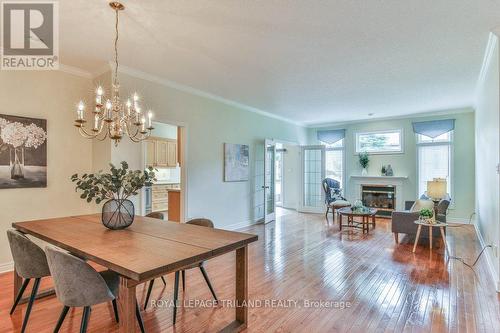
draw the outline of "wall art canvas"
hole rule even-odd
[[[29,118],[0,114],[0,189],[17,188],[38,188],[47,186],[47,128],[45,119]]]
[[[234,144],[224,143],[224,181],[229,182],[248,181],[249,177],[249,146],[241,144]]]

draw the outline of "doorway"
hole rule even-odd
[[[283,215],[283,209],[292,209],[296,210],[298,207],[299,180],[300,171],[299,145],[295,143],[272,139],[266,139],[265,144],[264,179],[264,184],[262,187],[264,190],[264,222],[267,223],[276,219],[277,207],[280,214],[277,215]]]
[[[185,202],[186,192],[186,183],[185,146],[186,127],[182,126],[172,125],[168,123],[153,122],[154,129],[151,136],[143,142],[142,149],[142,164],[144,168],[153,167],[155,170],[155,175],[156,181],[150,186],[144,188],[142,194],[142,204],[141,211],[143,215],[154,212],[162,213],[166,220],[177,222],[184,222],[186,207]]]

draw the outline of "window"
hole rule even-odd
[[[325,161],[325,177],[334,179],[340,182],[341,189],[343,187],[344,165],[344,138],[331,145],[326,144]]]
[[[368,132],[356,133],[356,153],[365,152],[373,154],[380,154],[401,153],[403,152],[402,131],[401,129],[397,130],[380,131],[372,132]]]
[[[452,154],[453,132],[451,131],[432,139],[428,137],[417,133],[418,182],[418,197],[427,191],[427,181],[433,180],[435,178],[445,178],[447,181],[447,190],[450,195],[452,195],[452,185],[451,181],[452,165]]]

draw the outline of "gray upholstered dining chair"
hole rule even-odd
[[[21,330],[22,333],[25,332],[28,321],[39,286],[41,278],[50,276],[50,272],[45,254],[42,249],[23,234],[16,230],[7,230],[7,234],[13,258],[16,271],[24,280],[12,306],[10,313],[12,315],[31,279],[35,279],[30,298],[27,307]]]
[[[70,307],[83,307],[84,309],[81,322],[80,333],[86,332],[88,322],[90,318],[91,306],[102,303],[112,301],[116,321],[119,321],[116,301],[119,285],[119,276],[115,273],[109,270],[101,272],[97,272],[85,261],[68,253],[49,246],[45,248],[48,265],[53,278],[57,298],[63,304],[63,308],[53,333],[57,333],[61,327]],[[136,302],[136,316],[141,332],[145,332],[144,326],[137,302]]]
[[[204,267],[204,262],[200,262],[189,266],[180,271],[182,275],[182,280],[183,290],[185,290],[186,283],[185,282],[185,270],[195,268],[199,268],[210,290],[210,291],[216,302],[218,301],[216,294],[208,277],[208,275]],[[174,298],[173,302],[174,306],[173,317],[173,324],[176,324],[176,319],[177,305],[179,285],[179,271],[175,272],[174,293]],[[211,220],[204,218],[196,218],[185,223],[188,224],[200,226],[205,227],[214,228],[214,224]],[[153,286],[154,280],[151,280],[149,285],[145,303],[144,310],[147,306],[147,305],[151,292]]]
[[[151,212],[144,216],[147,217],[154,218],[158,219],[165,220],[165,214],[161,212]]]

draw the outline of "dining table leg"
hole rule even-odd
[[[14,288],[13,298],[14,302],[20,289],[23,281],[22,277],[18,274],[15,268],[14,269],[13,273],[14,277]]]
[[[120,276],[119,289],[118,296],[119,322],[119,333],[130,333],[135,332],[136,324],[136,284],[131,280],[125,277]]]
[[[239,332],[247,328],[248,320],[248,309],[247,305],[248,301],[248,246],[245,246],[236,250],[236,288],[235,299],[236,303],[235,310],[235,320],[219,332]]]

